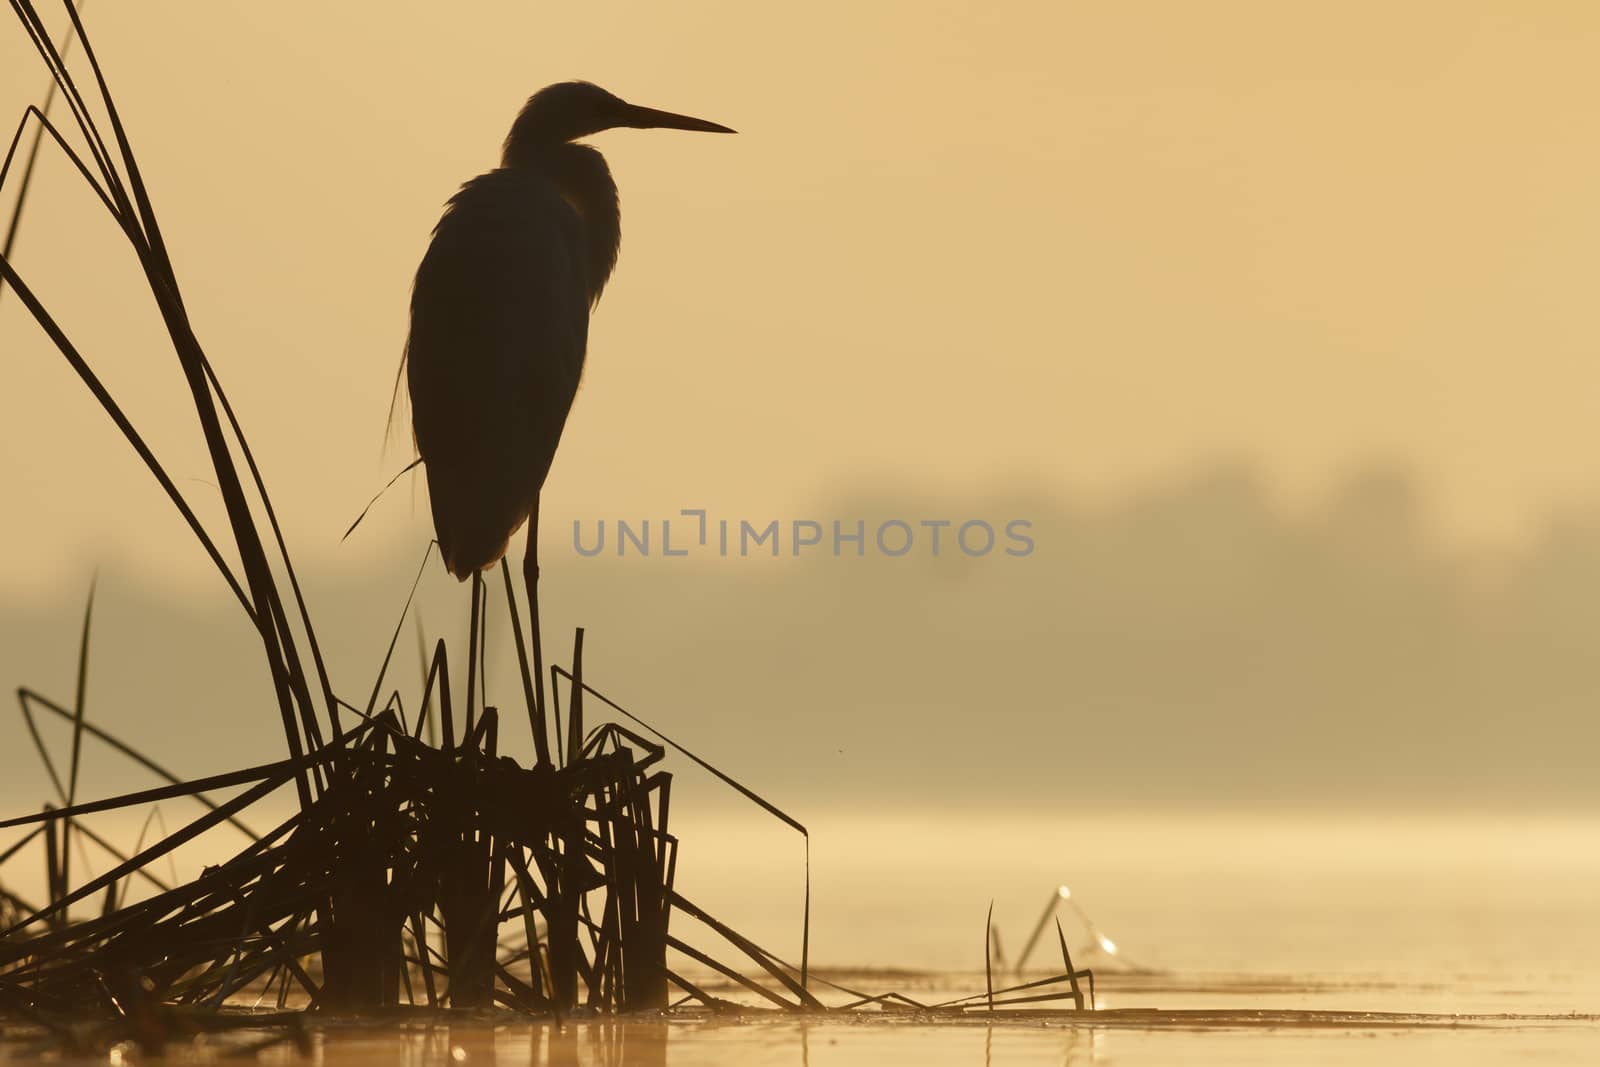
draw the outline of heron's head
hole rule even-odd
[[[548,86],[531,97],[518,115],[505,142],[504,155],[508,165],[521,151],[567,142],[611,128],[663,128],[705,132],[734,133],[728,127],[691,117],[634,105],[591,83],[573,80]]]

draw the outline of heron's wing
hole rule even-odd
[[[463,577],[501,557],[510,537],[527,518],[548,471],[581,376],[587,336],[589,305],[581,224],[575,212],[545,180],[502,169],[471,181],[452,199],[418,271],[414,288],[406,360],[416,442],[427,469],[435,527],[444,557],[451,572]]]

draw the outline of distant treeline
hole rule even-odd
[[[1248,468],[1235,465],[1149,490],[1114,508],[1079,509],[1042,493],[1010,492],[975,501],[863,489],[795,513],[878,523],[895,517],[1025,519],[1035,547],[1027,556],[932,554],[750,558],[580,558],[564,544],[546,566],[546,645],[564,659],[574,624],[587,626],[585,668],[591,682],[782,803],[1026,804],[1116,807],[1406,806],[1514,810],[1600,806],[1594,766],[1600,737],[1600,515],[1556,521],[1517,557],[1479,562],[1451,556],[1427,535],[1419,486],[1401,471],[1374,471],[1351,478],[1314,513],[1287,516]],[[108,569],[98,598],[91,710],[188,767],[216,770],[217,753],[236,748],[241,765],[274,743],[273,709],[234,609],[223,601],[180,609]],[[376,562],[350,551],[348,572],[314,571],[306,579],[331,669],[347,700],[364,700],[415,568],[416,556]],[[0,681],[71,693],[80,590],[46,611],[0,604]],[[427,633],[465,631],[464,589],[435,571],[418,597]],[[405,628],[395,678],[408,702],[417,690],[416,633]],[[215,677],[175,683],[164,668],[183,651],[215,664]],[[490,693],[513,691],[510,646],[492,648]],[[32,759],[11,745],[0,774]]]

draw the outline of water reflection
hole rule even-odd
[[[431,1043],[428,1063],[470,1064],[479,1066],[497,1064],[496,1031],[491,1027],[454,1025],[443,1028],[443,1049],[439,1050],[438,1043]],[[439,1051],[443,1051],[444,1059],[436,1058]]]
[[[1041,1038],[1060,1042],[1060,1063],[1065,1067],[1075,1067],[1104,1062],[1101,1053],[1101,1043],[1108,1035],[1096,1029],[1072,1027],[1050,1030],[1022,1028],[1012,1024],[1004,1026],[989,1025],[984,1028],[983,1067],[993,1067],[995,1060],[996,1030],[1000,1031],[999,1040],[1001,1047],[1000,1063],[1013,1062],[1017,1046],[1025,1046],[1031,1059],[1045,1063],[1048,1053]]]
[[[275,1046],[257,1057],[260,1062],[286,1065],[308,1062],[324,1067],[452,1067],[491,1064],[502,1067],[788,1067],[877,1067],[881,1064],[913,1063],[923,1067],[993,1067],[1025,1062],[1080,1067],[1113,1062],[1138,1067],[1179,1062],[1201,1065],[1302,1063],[1347,1064],[1351,1067],[1396,1067],[1423,1062],[1448,1062],[1454,1067],[1500,1064],[1511,1058],[1543,1058],[1552,1062],[1592,1062],[1600,1015],[1486,1016],[1370,1014],[1242,1009],[1229,1012],[1142,1012],[1080,1024],[1059,1018],[944,1021],[902,1019],[896,1016],[714,1019],[697,1018],[608,1020],[554,1025],[495,1015],[445,1026],[387,1022],[326,1021],[311,1061],[301,1059],[288,1046]],[[237,1057],[248,1046],[199,1041],[168,1048],[166,1063],[199,1065]],[[37,1062],[38,1042],[0,1035],[0,1064]],[[99,1060],[61,1059],[62,1063],[106,1063]]]
[[[614,1020],[554,1023],[515,1021],[499,1022],[484,1020],[440,1026],[411,1025],[340,1028],[336,1024],[321,1036],[319,1061],[324,1064],[399,1064],[405,1067],[663,1067],[668,1063],[669,1025],[666,1021]],[[699,1062],[699,1056],[691,1051],[684,1062]],[[0,1048],[0,1063],[7,1062]],[[801,1060],[806,1059],[802,1041]],[[690,1035],[700,1029],[690,1026]]]
[[[612,1020],[592,1023],[569,1023],[559,1026],[545,1024],[532,1026],[529,1059],[521,1062],[551,1067],[663,1067],[667,1064],[668,1026],[665,1022],[630,1021],[625,1023]]]

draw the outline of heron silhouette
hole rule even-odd
[[[468,710],[471,714],[481,572],[504,558],[511,539],[525,522],[528,528],[524,573],[531,617],[538,710],[542,722],[542,657],[539,640],[537,535],[540,497],[582,376],[590,315],[616,264],[621,240],[618,190],[601,152],[574,140],[612,128],[654,128],[733,133],[723,125],[631,104],[589,82],[573,81],[548,86],[531,97],[517,116],[503,145],[501,166],[466,183],[450,200],[416,274],[403,362],[411,404],[415,442],[426,472],[437,542],[449,573],[473,584]]]

